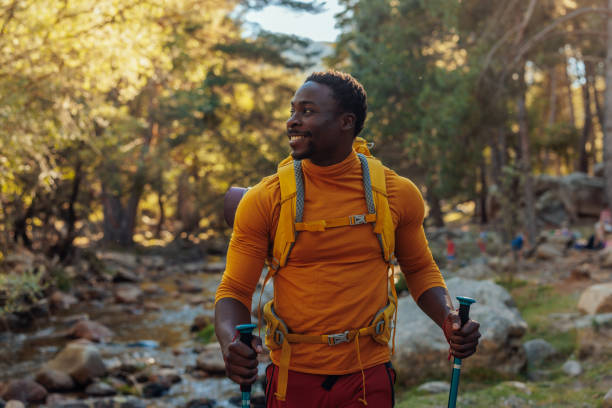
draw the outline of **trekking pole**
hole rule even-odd
[[[455,408],[458,390],[461,365],[462,362],[460,358],[455,357],[453,363],[453,367],[452,374],[450,391],[449,395],[448,408]],[[460,304],[459,310],[459,314],[462,327],[469,319],[469,313],[470,305],[476,302],[474,299],[466,297],[458,296],[457,298]]]
[[[256,325],[254,324],[242,324],[236,326],[236,330],[240,333],[240,341],[247,345],[251,348],[251,342],[253,337],[252,332]],[[242,408],[250,408],[250,402],[251,384],[247,385],[239,385],[242,393]]]

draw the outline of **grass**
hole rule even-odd
[[[558,357],[536,368],[545,374],[538,380],[529,380],[526,372],[505,377],[485,369],[462,374],[457,407],[484,408],[509,406],[528,407],[600,407],[603,397],[612,386],[612,356],[598,356],[590,360],[581,361],[584,372],[576,377],[569,377],[562,370],[563,363],[569,358],[576,355],[577,345],[577,335],[574,329],[564,332],[559,329],[557,320],[550,317],[551,313],[564,313],[575,312],[578,298],[578,293],[562,293],[550,285],[536,285],[518,280],[510,282],[499,282],[510,291],[523,317],[528,324],[528,330],[523,340],[541,338],[552,344],[558,351]],[[416,387],[407,389],[396,387],[397,408],[447,407],[448,393],[433,395],[418,391]],[[512,382],[521,382],[522,386],[515,386]]]

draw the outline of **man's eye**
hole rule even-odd
[[[305,108],[303,112],[306,113],[312,113],[315,111],[309,108]]]

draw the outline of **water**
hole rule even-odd
[[[190,328],[195,317],[199,315],[213,316],[214,291],[220,280],[220,274],[191,274],[183,276],[170,276],[154,283],[164,290],[164,294],[145,299],[161,307],[159,311],[148,311],[139,306],[97,302],[81,303],[64,313],[53,316],[43,322],[37,320],[37,326],[26,332],[18,333],[5,332],[0,334],[0,382],[31,376],[37,371],[70,341],[65,334],[78,316],[87,315],[90,319],[105,325],[115,333],[111,341],[97,346],[109,370],[126,362],[151,367],[173,367],[183,380],[172,386],[166,396],[147,400],[148,407],[184,407],[190,400],[203,397],[216,400],[218,407],[230,407],[229,398],[240,396],[239,387],[225,377],[196,378],[188,372],[188,368],[195,366],[197,354],[194,349],[200,346]],[[195,295],[178,293],[175,282],[179,279],[200,280],[205,288],[198,296],[204,296],[204,304],[190,304],[189,300]],[[259,384],[253,389],[263,392]],[[262,364],[260,374],[265,369]]]

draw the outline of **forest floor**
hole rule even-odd
[[[604,397],[612,388],[612,356],[609,333],[598,338],[591,336],[590,341],[608,342],[599,346],[594,353],[585,348],[584,337],[574,328],[568,329],[567,319],[579,315],[577,305],[581,294],[590,285],[612,281],[612,271],[599,266],[596,251],[571,251],[566,257],[550,260],[525,260],[520,272],[496,279],[497,283],[509,290],[522,316],[529,326],[523,340],[544,339],[557,350],[556,354],[539,365],[528,363],[523,371],[515,375],[502,376],[491,372],[470,372],[462,374],[457,407],[602,407]],[[414,388],[396,389],[398,408],[447,407],[448,393],[431,394]],[[566,373],[562,366],[569,360],[577,361],[583,370],[581,374],[573,376]],[[450,382],[450,367],[447,378],[432,379]]]

